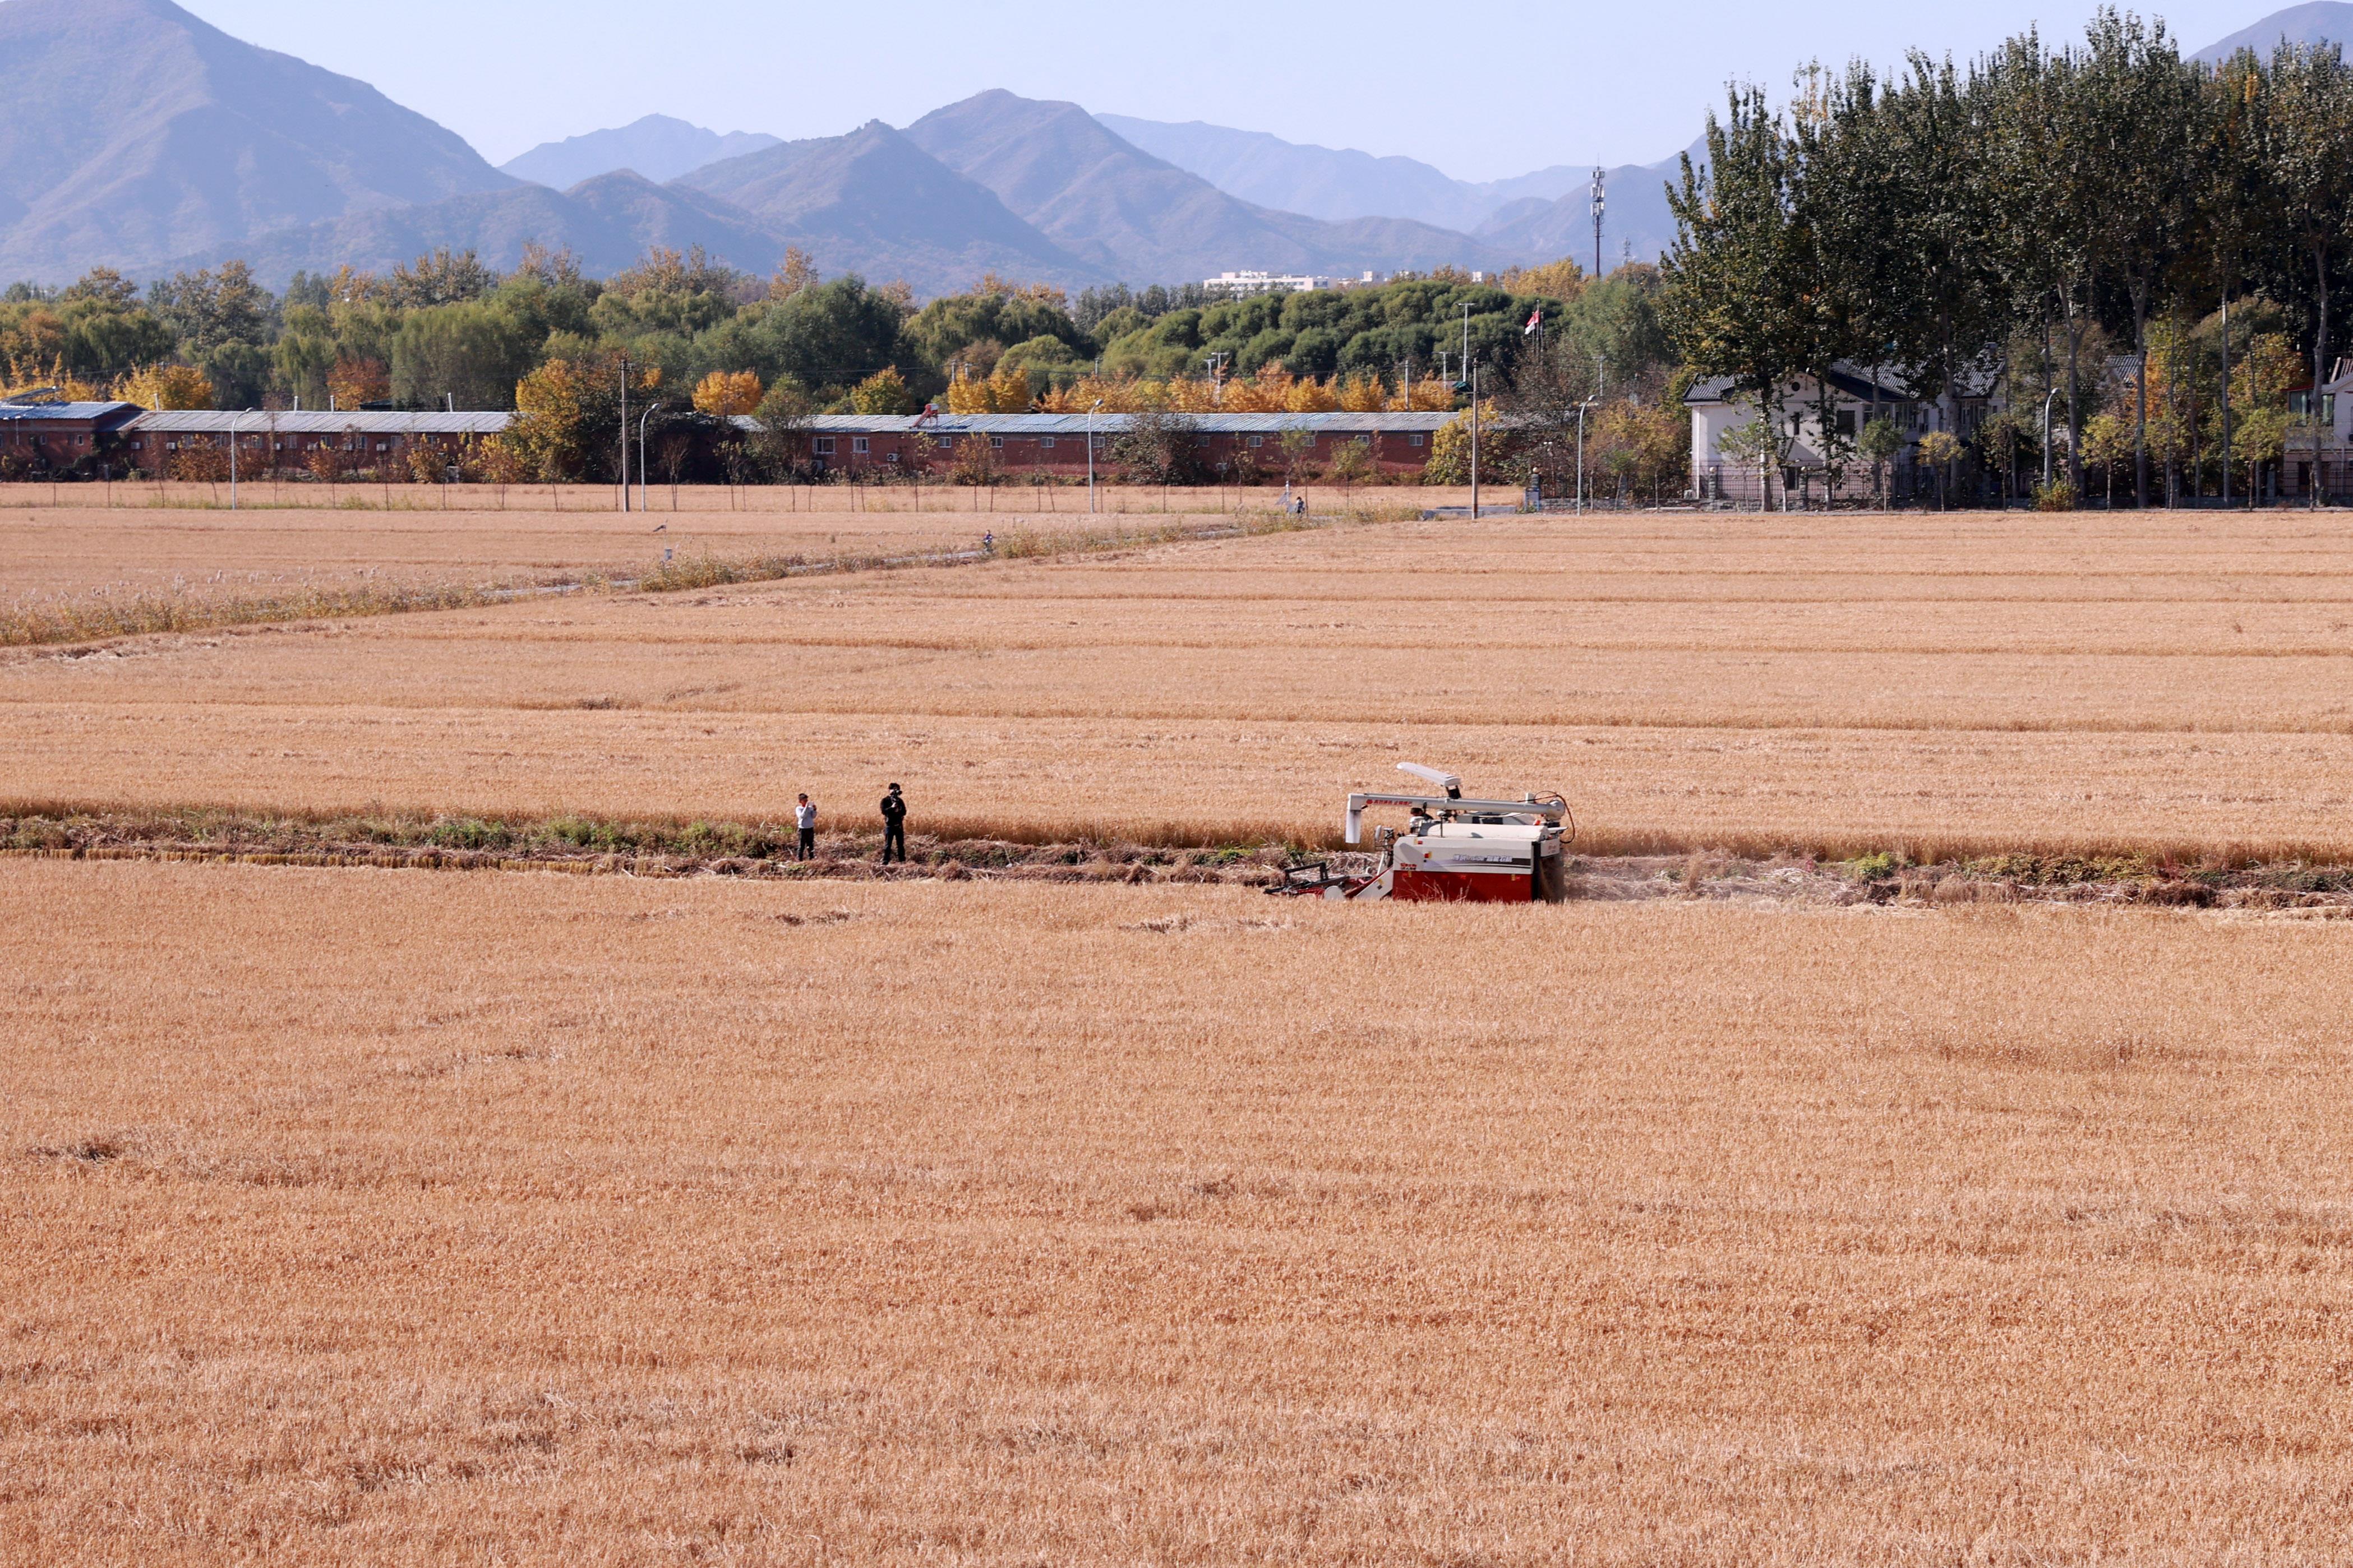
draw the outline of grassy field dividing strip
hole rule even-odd
[[[33,803],[0,807],[0,855],[51,858],[454,870],[555,870],[587,875],[832,879],[903,877],[1074,881],[1272,883],[1284,865],[1345,851],[1328,838],[1309,840],[1268,826],[1230,825],[1224,830],[1046,830],[1029,824],[949,822],[912,836],[910,862],[892,871],[878,866],[879,832],[825,833],[812,859],[799,860],[791,827],[765,822],[396,814],[307,816],[202,807],[138,811]],[[2228,858],[2122,848],[2061,850],[1955,841],[1890,846],[1694,845],[1659,836],[1587,835],[1575,847],[1588,895],[1610,898],[1745,894],[1812,903],[2084,900],[2263,908],[2353,905],[2353,867],[2302,855]]]

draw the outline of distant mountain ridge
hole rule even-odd
[[[1419,160],[1288,142],[1270,134],[1193,121],[1178,124],[1098,112],[1096,120],[1131,143],[1252,204],[1331,221],[1378,216],[1407,219],[1471,233],[1509,204],[1525,198],[1556,199],[1588,183],[1591,165],[1559,165],[1509,179],[1481,183],[1458,180]]]
[[[2266,56],[2282,41],[2308,46],[2325,44],[2353,45],[2353,5],[2330,0],[2316,0],[2284,9],[2200,50],[2192,58],[2209,64],[2221,63],[2246,47]]]
[[[1557,165],[1521,176],[1481,184],[1457,180],[1417,160],[1288,142],[1268,134],[1193,122],[1177,125],[1098,113],[1097,121],[1132,142],[1238,197],[1261,205],[1341,222],[1382,216],[1466,231],[1487,250],[1521,264],[1574,256],[1591,266],[1590,166]],[[1679,174],[1678,158],[1653,164],[1620,166],[1607,171],[1609,197],[1604,227],[1604,263],[1614,268],[1630,247],[1637,259],[1653,260],[1672,243],[1674,228],[1663,186]]]
[[[1025,100],[999,89],[932,112],[906,129],[905,136],[949,167],[986,186],[1050,239],[1092,268],[1130,280],[1193,281],[1230,268],[1344,275],[1365,269],[1385,271],[1455,264],[1476,268],[1499,266],[1501,257],[1468,236],[1403,219],[1370,218],[1338,224],[1257,206],[1127,142],[1074,103]]]
[[[763,133],[738,132],[723,135],[671,117],[653,113],[621,128],[603,130],[539,145],[500,166],[512,176],[564,191],[597,175],[628,170],[661,184],[707,165],[776,146],[782,139]]]
[[[994,193],[946,167],[902,133],[877,121],[842,137],[787,142],[692,172],[673,185],[726,201],[817,258],[828,270],[858,270],[876,278],[902,278],[922,293],[941,293],[965,288],[987,272],[1072,287],[1112,280],[1108,275],[1061,247],[1007,207]]]
[[[323,220],[512,186],[460,138],[364,84],[233,38],[166,0],[8,0],[0,5],[0,277],[64,280],[99,264],[139,273],[183,254]]]
[[[748,214],[689,189],[658,184],[625,170],[598,176],[561,193],[536,184],[367,213],[269,234],[174,259],[175,268],[215,266],[234,258],[248,261],[263,282],[278,287],[296,271],[330,272],[343,265],[381,273],[438,248],[475,252],[485,264],[505,271],[518,266],[530,245],[573,252],[586,271],[602,277],[629,268],[652,246],[681,250],[701,245],[718,261],[756,274],[771,271],[780,260],[786,242]]]
[[[1241,268],[1341,277],[1452,266],[1492,270],[1540,257],[1524,247],[1521,227],[1549,244],[1541,201],[1488,237],[1395,213],[1321,216],[1245,199],[1124,139],[1077,105],[988,91],[930,113],[902,132],[874,121],[845,135],[794,142],[716,133],[663,115],[537,148],[499,171],[456,135],[359,83],[231,37],[167,0],[0,0],[0,279],[61,284],[100,264],[142,278],[242,258],[266,284],[347,264],[378,271],[444,247],[511,268],[532,244],[572,251],[592,273],[625,268],[650,247],[706,248],[718,261],[759,273],[797,246],[825,272],[856,271],[930,295],[965,289],[986,273],[1077,289],[1114,281],[1180,284]],[[1445,178],[1423,165],[1307,150],[1408,178]],[[568,172],[628,161],[559,185]],[[710,152],[733,153],[664,175]],[[1549,190],[1553,170],[1521,183]]]

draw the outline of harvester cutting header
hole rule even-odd
[[[1364,814],[1375,807],[1403,807],[1410,816],[1403,834],[1385,826],[1375,830],[1382,849],[1376,868],[1361,875],[1335,872],[1328,863],[1293,868],[1274,893],[1340,900],[1471,902],[1561,902],[1567,900],[1566,850],[1575,835],[1574,818],[1563,796],[1526,795],[1514,801],[1464,799],[1459,776],[1409,763],[1398,770],[1426,781],[1443,794],[1353,794],[1348,797],[1344,837],[1349,846],[1363,843]]]

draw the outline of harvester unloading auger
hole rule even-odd
[[[1382,850],[1376,868],[1364,875],[1335,872],[1327,862],[1291,868],[1273,894],[1329,899],[1448,902],[1564,902],[1567,896],[1566,851],[1576,832],[1573,816],[1562,796],[1528,795],[1516,801],[1464,799],[1459,776],[1409,763],[1398,769],[1438,787],[1443,795],[1354,794],[1348,797],[1344,841],[1352,846],[1363,842],[1363,813],[1373,807],[1404,807],[1411,814],[1404,833],[1384,826],[1376,830]]]

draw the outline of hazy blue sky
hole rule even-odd
[[[695,5],[575,0],[184,0],[195,12],[231,33],[361,79],[463,134],[495,162],[547,141],[663,111],[722,131],[762,131],[790,138],[837,134],[875,117],[901,126],[934,108],[993,86],[1149,119],[1208,121],[1319,143],[1419,157],[1461,178],[1495,178],[1556,163],[1652,162],[1686,145],[1731,77],[1779,88],[1807,58],[1897,59],[1908,45],[1969,55],[2034,22],[2049,35],[2078,33],[2091,0],[1984,0],[1960,5],[1879,0],[1723,0],[1532,4],[1496,0],[1472,8],[1375,0],[1341,4],[1237,3],[1046,5],[1010,0],[818,5],[789,0],[699,0]],[[2193,49],[2258,20],[2285,0],[2186,0],[2157,11]]]

